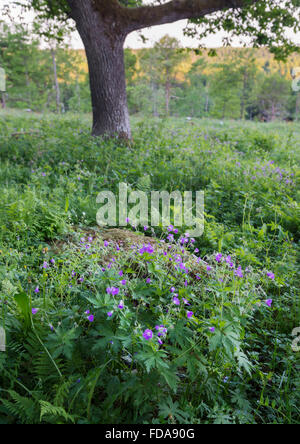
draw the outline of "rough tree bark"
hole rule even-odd
[[[131,138],[127,101],[123,45],[127,34],[119,22],[112,14],[112,10],[108,7],[109,15],[105,9],[101,12],[97,8],[95,2],[91,0],[71,0],[69,3],[72,11],[71,16],[75,20],[78,31],[85,47],[89,70],[90,84],[93,114],[93,135],[98,136],[102,135],[117,136],[127,139]]]
[[[128,8],[119,4],[118,0],[67,0],[70,7],[70,16],[75,20],[76,26],[85,47],[88,62],[93,113],[93,135],[98,136],[104,135],[121,137],[127,139],[131,137],[126,91],[125,69],[123,48],[125,39],[129,33],[146,27],[169,23],[183,19],[200,17],[210,13],[228,8],[244,7],[246,0],[173,0],[162,5]]]

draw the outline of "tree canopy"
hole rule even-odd
[[[300,8],[300,0],[174,0],[168,1],[156,0],[19,0],[16,3],[26,8],[33,8],[37,13],[36,24],[41,23],[41,33],[51,38],[55,35],[62,40],[72,18],[85,46],[89,69],[93,115],[93,134],[98,135],[108,134],[113,135],[118,134],[122,137],[131,138],[126,89],[124,57],[123,47],[127,35],[134,31],[139,31],[148,27],[165,24],[187,19],[188,23],[185,33],[198,38],[201,43],[208,34],[214,34],[219,31],[225,31],[224,44],[230,45],[234,37],[246,38],[246,43],[255,47],[268,46],[278,59],[285,59],[292,52],[299,49],[290,36],[300,30],[299,12]],[[54,25],[49,26],[48,21]]]
[[[300,0],[175,0],[171,1],[155,0],[93,0],[96,7],[102,15],[113,15],[116,20],[121,20],[126,26],[127,33],[147,27],[176,21],[182,19],[189,19],[189,24],[185,32],[191,36],[197,37],[200,41],[209,34],[213,34],[221,30],[227,31],[223,43],[229,45],[234,37],[247,37],[247,43],[255,47],[264,46],[269,46],[277,58],[284,58],[298,48],[286,32],[287,28],[296,33],[300,30],[299,12],[300,8]],[[73,5],[79,0],[18,0],[17,3],[27,8],[33,8],[41,19],[51,18],[65,22],[72,16],[71,12]]]

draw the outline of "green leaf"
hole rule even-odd
[[[175,372],[167,369],[163,369],[161,372],[162,375],[165,379],[170,388],[176,393],[177,392],[178,378]]]
[[[30,302],[28,296],[25,292],[23,292],[14,296],[14,298],[24,318],[26,326],[28,326],[30,323]]]

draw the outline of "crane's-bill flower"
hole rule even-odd
[[[153,333],[150,329],[146,329],[143,334],[144,339],[148,341],[152,339],[153,337]]]
[[[178,306],[180,305],[180,301],[178,297],[176,295],[173,299],[173,303]]]

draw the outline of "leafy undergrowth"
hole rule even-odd
[[[292,330],[299,325],[299,270],[297,261],[299,232],[297,150],[292,140],[299,128],[264,131],[260,125],[240,128],[220,127],[215,122],[186,129],[176,128],[172,121],[166,129],[159,123],[137,126],[132,149],[114,142],[95,141],[76,120],[28,118],[6,115],[0,135],[0,179],[2,195],[0,246],[1,317],[6,333],[6,352],[0,352],[0,423],[172,423],[295,423],[299,421],[299,354],[292,350]],[[94,228],[97,208],[96,195],[104,188],[115,192],[120,181],[128,183],[132,189],[206,190],[206,225],[203,237],[193,239],[188,234],[188,226],[178,231],[173,227],[103,230]],[[16,137],[10,134],[21,129],[37,128],[40,136],[27,134]]]

